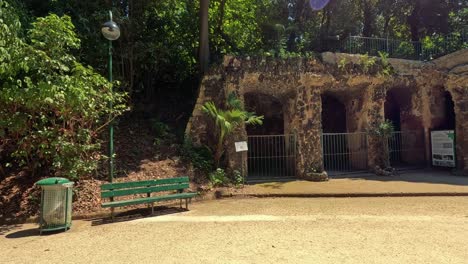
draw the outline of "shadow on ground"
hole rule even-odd
[[[11,233],[5,236],[6,238],[11,239],[23,238],[27,237],[40,236],[39,229],[37,228],[32,228],[30,229],[26,229]],[[53,231],[55,232],[49,232],[41,234],[44,236],[55,234],[63,231]]]
[[[110,215],[107,217],[102,218],[90,219],[92,226],[96,226],[105,224],[109,224],[128,221],[145,218],[150,217],[154,217],[166,215],[175,214],[188,211],[188,210],[184,208],[180,208],[163,206],[155,206],[153,215],[150,208],[138,208],[114,214],[114,219],[111,219]]]
[[[21,227],[21,225],[17,224],[4,224],[0,225],[0,235],[4,235],[9,232],[13,230],[17,229]]]

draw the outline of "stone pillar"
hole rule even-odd
[[[298,177],[304,177],[306,173],[314,170],[323,171],[323,162],[321,140],[321,95],[320,87],[315,86],[311,87],[300,86],[297,91],[296,104],[296,112],[299,120],[297,130],[297,136],[298,146],[296,162],[297,174]]]
[[[455,101],[456,129],[456,149],[457,169],[464,172],[468,175],[468,138],[466,134],[468,131],[468,99],[465,98]]]
[[[362,91],[358,93],[354,93],[351,99],[347,100],[346,105],[346,112],[347,132],[349,133],[364,132],[362,128],[363,106],[363,101],[364,95]],[[350,152],[355,153],[363,153],[366,151],[365,147],[366,147],[363,143],[363,137],[356,135],[347,137],[347,146]],[[368,158],[361,155],[349,155],[349,159],[350,165],[352,169],[365,170],[367,169],[367,163],[365,159]]]
[[[425,151],[425,157],[426,165],[425,163],[426,168],[430,168],[432,163],[431,150],[431,139],[430,132],[429,128],[425,126],[424,129],[424,133]]]
[[[199,92],[195,106],[186,128],[185,133],[186,137],[190,138],[194,144],[200,145],[203,144],[210,146],[213,144],[212,140],[213,136],[213,127],[210,126],[209,120],[202,110],[202,105],[209,101],[213,101],[219,106],[220,100],[223,96],[224,80],[224,76],[220,75],[206,75],[203,79],[200,85]]]
[[[225,144],[225,155],[227,163],[227,172],[231,173],[236,170],[242,173],[245,178],[247,175],[247,152],[236,152],[235,146],[235,142],[248,141],[247,133],[246,128],[246,124],[242,123],[229,135],[226,137]],[[225,90],[226,90],[225,99],[230,93],[234,92],[242,103],[243,108],[245,103],[242,87],[239,86],[236,78],[232,78],[227,82]]]
[[[456,152],[457,168],[459,171],[463,171],[463,174],[468,175],[468,135],[466,134],[468,131],[468,79],[467,75],[459,75],[455,74],[453,75],[449,75],[446,85],[447,90],[451,93],[454,103],[456,130]]]
[[[235,170],[239,171],[239,172],[243,173],[243,176],[246,176],[247,172],[247,152],[236,152],[235,147],[235,142],[247,141],[247,133],[244,125],[239,126],[233,133],[226,138],[225,150],[225,154],[227,162],[227,170],[230,174]]]
[[[372,86],[368,88],[366,99],[367,112],[368,128],[371,129],[376,128],[379,124],[385,120],[384,104],[386,95],[386,88],[383,86]],[[384,160],[382,140],[376,137],[369,133],[368,140],[368,168],[372,170],[377,166],[383,166]]]

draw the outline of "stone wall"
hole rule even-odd
[[[389,92],[396,94],[401,108],[401,130],[421,130],[423,136],[420,143],[429,142],[429,131],[442,121],[440,94],[446,91],[450,92],[455,103],[458,165],[460,170],[468,167],[468,137],[464,136],[468,129],[468,88],[467,83],[468,69],[462,65],[464,61],[459,59],[453,64],[453,57],[442,58],[430,63],[401,60],[389,60],[395,72],[391,77],[380,74],[382,65],[378,62],[370,69],[364,70],[360,65],[360,55],[325,53],[319,58],[298,58],[281,60],[272,58],[239,58],[225,55],[223,63],[211,69],[202,81],[197,102],[186,131],[195,143],[213,145],[214,127],[201,111],[201,106],[208,101],[213,101],[218,105],[223,105],[228,93],[235,92],[243,101],[246,94],[268,95],[282,103],[282,108],[285,134],[293,133],[297,135],[298,143],[296,167],[299,177],[309,171],[323,169],[321,142],[322,123],[321,118],[322,109],[321,96],[326,93],[339,99],[346,107],[346,125],[348,132],[364,132],[377,125],[385,119],[385,102]],[[226,154],[229,169],[240,169],[242,164],[246,164],[245,158],[234,152],[234,142],[247,139],[246,127],[240,127],[226,143]],[[382,165],[382,148],[380,140],[370,137],[368,149],[368,166]],[[426,143],[424,156],[429,160],[430,150]],[[343,59],[349,63],[345,68],[338,66]],[[458,55],[468,55],[467,51]]]

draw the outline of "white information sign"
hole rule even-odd
[[[453,130],[445,130],[443,131],[432,131],[431,134],[432,156],[432,162],[433,166],[450,167],[456,167],[455,160],[455,134]]]
[[[235,142],[236,153],[237,152],[243,152],[248,151],[248,146],[246,141],[243,141],[239,142]]]

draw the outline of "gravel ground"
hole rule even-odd
[[[0,236],[1,262],[6,263],[291,263],[468,263],[468,197],[428,197],[406,198],[322,198],[231,199],[194,203],[189,211],[108,224],[92,225],[92,221],[75,221],[71,231],[39,237],[34,225],[2,227],[5,236]]]

